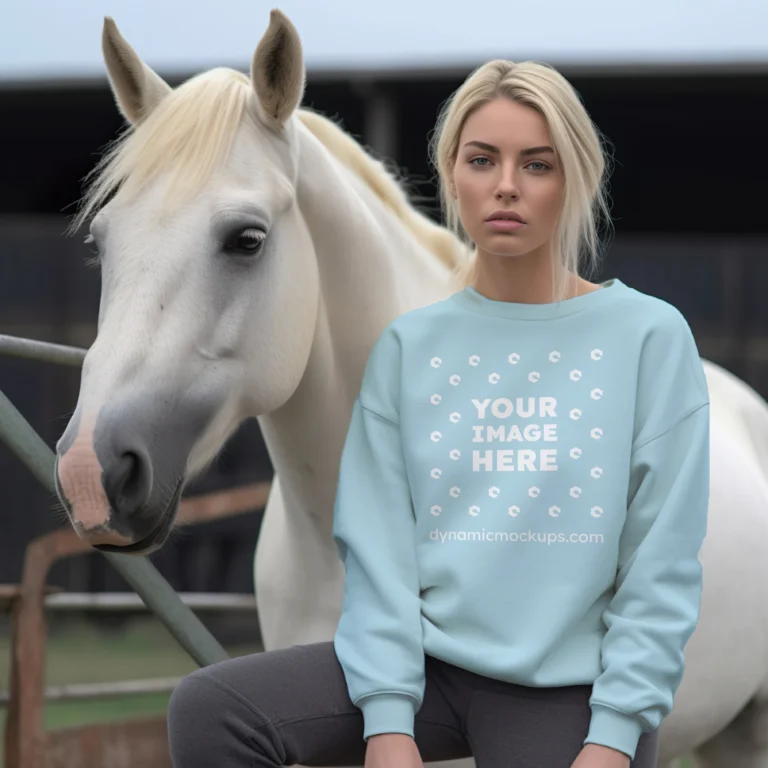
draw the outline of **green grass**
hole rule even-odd
[[[181,677],[195,670],[197,666],[180,647],[164,627],[153,618],[141,618],[131,623],[125,632],[107,634],[95,631],[85,622],[70,623],[64,628],[51,630],[48,642],[46,661],[46,686],[73,683],[89,683],[161,677]],[[47,705],[44,714],[45,727],[50,730],[73,726],[123,720],[164,714],[170,694],[154,693],[88,701],[53,702]],[[10,649],[8,633],[0,633],[0,690],[8,690]],[[226,648],[231,657],[263,650],[255,643],[247,646]],[[0,733],[4,733],[6,709],[0,710]],[[2,750],[0,750],[0,768],[3,764]]]
[[[117,721],[164,714],[166,710],[169,694],[160,694],[138,695],[116,699],[85,701],[77,703],[67,702],[53,703],[46,707],[44,720],[46,729],[50,730],[87,724]]]

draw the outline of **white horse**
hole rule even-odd
[[[58,446],[58,480],[75,528],[97,546],[151,551],[167,538],[182,483],[210,463],[233,430],[247,417],[258,417],[276,473],[255,556],[255,581],[260,620],[266,649],[331,639],[339,616],[344,575],[330,534],[338,464],[352,406],[370,348],[386,324],[405,311],[439,300],[454,290],[450,272],[468,257],[465,248],[450,234],[416,212],[392,177],[332,122],[299,108],[305,82],[301,43],[289,20],[273,11],[268,29],[256,48],[249,78],[229,70],[212,70],[173,90],[144,63],[107,19],[102,46],[114,96],[133,129],[99,171],[84,217],[101,207],[91,226],[103,273],[98,335],[86,358],[77,408]],[[661,765],[700,746],[709,766],[768,768],[768,748],[762,738],[768,692],[768,481],[768,406],[742,383],[708,363],[713,409],[711,525],[703,553],[705,584],[701,621],[688,647],[687,667],[673,713],[663,725]]]

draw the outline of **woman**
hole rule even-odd
[[[606,165],[597,133],[574,91],[559,74],[540,64],[493,61],[478,69],[456,93],[441,117],[435,151],[447,216],[476,246],[467,285],[445,301],[405,314],[387,328],[374,347],[354,409],[341,466],[334,529],[346,576],[342,617],[333,643],[296,647],[225,662],[190,675],[174,693],[168,714],[171,751],[175,768],[364,764],[370,768],[416,768],[424,762],[474,756],[478,768],[649,768],[656,764],[658,726],[669,712],[683,671],[683,649],[697,622],[702,577],[697,555],[705,533],[708,498],[708,393],[689,326],[674,308],[614,280],[598,286],[578,274],[594,263]]]

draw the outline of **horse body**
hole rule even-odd
[[[353,172],[328,153],[309,132],[302,132],[300,155],[308,170],[300,169],[297,202],[310,233],[317,256],[321,290],[317,323],[305,375],[289,402],[278,410],[258,419],[276,472],[266,510],[255,558],[255,585],[265,647],[270,648],[331,638],[340,610],[344,573],[331,537],[332,513],[339,462],[350,414],[369,352],[383,327],[403,312],[445,297],[449,292],[450,259],[461,259],[462,246],[421,217],[414,219],[422,238],[414,237],[412,229],[403,226],[395,211]],[[440,239],[444,259],[437,259],[424,240],[432,233]],[[300,117],[318,131],[324,127],[312,113]]]
[[[451,270],[468,256],[457,239],[413,210],[395,181],[344,132],[320,116],[298,109],[304,84],[300,42],[290,22],[275,11],[269,28],[256,50],[250,79],[224,71],[208,73],[174,92],[142,62],[109,21],[105,27],[104,52],[118,106],[137,129],[104,171],[91,208],[111,197],[91,225],[102,252],[103,283],[98,336],[87,356],[77,408],[57,448],[59,492],[77,530],[99,547],[130,546],[143,553],[165,542],[181,482],[203,469],[243,419],[258,417],[276,472],[255,556],[255,586],[266,649],[331,639],[341,610],[343,574],[332,538],[333,506],[339,462],[352,407],[371,347],[386,325],[401,313],[438,300],[452,293]],[[673,712],[662,727],[661,765],[697,748],[704,764],[713,768],[768,768],[761,728],[768,711],[768,478],[768,406],[742,382],[707,362],[712,405],[712,471],[709,531],[702,551],[704,590],[700,622],[688,646],[686,669]],[[177,182],[190,193],[162,216],[167,188]],[[232,144],[218,161],[210,146]]]
[[[704,583],[699,622],[686,648],[686,669],[675,699],[674,709],[662,725],[660,766],[683,754],[695,752],[701,766],[711,768],[765,768],[768,764],[768,560],[768,445],[768,406],[750,387],[720,367],[708,361],[704,362],[711,402],[711,472],[708,529],[701,553]]]

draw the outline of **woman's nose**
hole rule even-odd
[[[496,189],[496,199],[500,200],[509,199],[517,199],[519,196],[519,191],[514,173],[510,170],[503,171]]]

